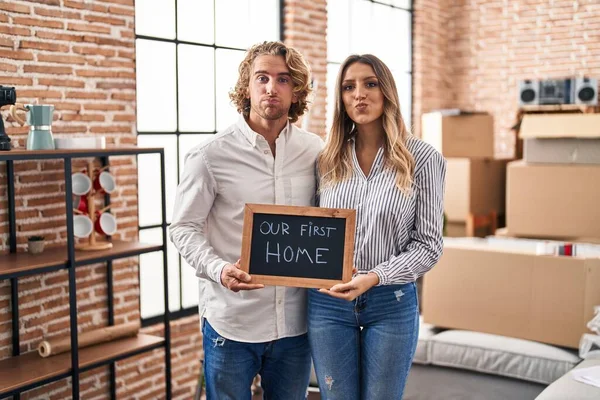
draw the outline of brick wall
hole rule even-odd
[[[415,106],[413,112],[417,120],[423,112],[440,107],[457,107],[465,109],[492,112],[495,118],[496,150],[497,155],[511,155],[514,140],[510,131],[517,109],[518,83],[520,79],[532,78],[536,79],[582,75],[600,77],[600,3],[595,0],[553,0],[504,1],[500,0],[463,0],[444,3],[431,0],[417,0],[415,6],[415,41],[414,66],[415,80]],[[433,65],[429,61],[431,48],[435,53]],[[431,21],[442,21],[443,25]],[[439,33],[433,36],[432,31]]]
[[[326,30],[327,22],[326,0],[303,1],[299,0],[285,0],[285,13],[284,24],[285,42],[299,50],[305,57],[311,66],[314,84],[317,89],[314,93],[313,103],[310,107],[309,113],[302,117],[310,119],[305,129],[323,136],[325,132],[326,115],[325,115],[327,91],[326,84],[327,56]],[[298,123],[302,125],[302,119]]]
[[[16,86],[19,103],[53,104],[55,108],[53,131],[55,137],[103,135],[111,146],[135,144],[135,92],[134,15],[133,0],[16,0],[0,3],[0,85]],[[64,244],[66,240],[62,162],[15,162],[18,250],[24,252],[27,235],[44,234],[50,247]],[[67,272],[59,271],[19,279],[21,352],[33,351],[41,339],[69,335],[69,321]],[[308,58],[319,86],[307,129],[323,134],[325,122],[325,33],[326,15],[325,0],[308,4],[297,1],[286,1],[286,41],[300,49]],[[196,389],[201,353],[201,339],[198,316],[173,321],[171,329],[173,398],[190,399]],[[122,399],[155,399],[164,397],[164,351],[159,349],[117,363],[117,394]],[[79,333],[107,325],[106,266],[99,264],[77,269]],[[137,183],[135,157],[112,157],[111,170],[117,177],[118,191],[110,197],[120,226],[117,238],[131,238],[137,236]],[[139,287],[137,258],[114,261],[115,323],[139,320]],[[0,359],[10,357],[11,350],[10,284],[0,280]],[[102,367],[80,375],[81,398],[108,399],[108,367]],[[70,397],[70,378],[23,393],[22,399],[63,399]],[[8,252],[8,222],[5,164],[0,165],[0,254]],[[2,110],[8,133],[17,147],[25,147],[27,128],[19,126]],[[146,334],[164,335],[161,324],[143,330]],[[74,161],[74,170],[85,167],[87,160]]]
[[[18,101],[25,103],[53,104],[55,108],[53,132],[56,137],[104,135],[109,145],[135,145],[135,92],[134,15],[133,0],[86,1],[80,0],[16,1],[0,2],[0,84],[17,87]],[[27,236],[34,234],[45,235],[49,246],[64,244],[66,240],[63,167],[62,162],[15,162],[16,215],[19,252],[24,250]],[[22,353],[34,350],[41,339],[69,335],[69,321],[67,275],[66,270],[19,279],[20,339]],[[117,389],[119,398],[144,399],[160,398],[164,392],[164,351],[160,349],[117,363]],[[106,267],[101,263],[77,269],[78,327],[84,332],[107,324]],[[199,355],[197,322],[190,318],[173,323],[173,360],[174,392],[181,398],[189,398],[195,387]],[[117,177],[118,191],[110,197],[119,226],[118,238],[134,238],[137,234],[137,171],[134,157],[111,157],[111,170]],[[114,261],[115,323],[139,320],[139,286],[137,257]],[[8,280],[0,281],[0,359],[11,355],[10,287]],[[108,367],[103,367],[80,375],[81,398],[108,399]],[[26,392],[22,399],[62,399],[70,397],[70,380],[66,379]],[[0,251],[8,251],[8,224],[5,164],[0,169]],[[3,110],[8,133],[17,147],[24,148],[28,127],[18,127]],[[84,167],[88,160],[76,160],[73,167],[77,169]],[[162,336],[162,326],[145,329]]]

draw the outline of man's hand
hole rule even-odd
[[[228,264],[222,269],[220,280],[221,280],[221,284],[234,292],[237,292],[241,290],[252,290],[264,288],[264,285],[260,284],[252,284],[250,275],[239,269],[239,260],[234,264]]]
[[[337,284],[329,289],[321,289],[318,291],[343,300],[352,301],[372,287],[377,285],[379,282],[379,277],[374,273],[367,273],[369,274],[358,275],[353,278],[349,283]]]

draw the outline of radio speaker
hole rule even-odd
[[[537,81],[527,80],[519,81],[519,106],[530,105],[535,105],[539,104],[539,84]]]
[[[572,86],[573,90],[572,98],[575,104],[592,105],[598,105],[598,83],[597,79],[583,77],[579,78],[574,78]]]

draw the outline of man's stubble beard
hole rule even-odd
[[[276,107],[270,106],[262,108],[252,105],[251,107],[257,115],[266,120],[278,120],[280,119],[289,112],[289,108],[285,110],[281,107]],[[270,108],[272,111],[268,113],[268,111]]]

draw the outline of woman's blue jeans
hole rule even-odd
[[[274,341],[257,343],[244,343],[223,338],[215,331],[206,319],[203,325],[203,343],[205,355],[204,366],[207,400],[251,400],[251,384],[256,374],[260,373],[262,386],[265,400],[305,400],[310,376],[310,353],[306,334],[293,337],[279,339]]]
[[[401,399],[417,344],[419,324],[418,303],[415,283],[400,285],[375,286],[351,302],[337,299],[313,289],[309,290],[308,317],[309,328],[308,332],[311,351],[322,399],[339,400],[392,400]]]

